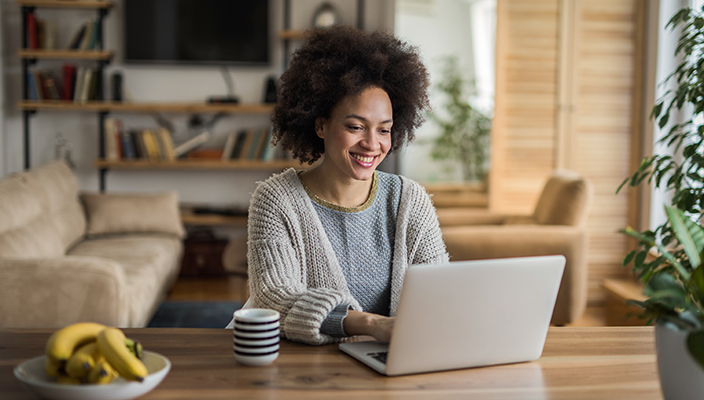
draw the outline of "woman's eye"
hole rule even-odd
[[[360,130],[363,128],[360,126],[348,126],[348,129],[353,130]]]

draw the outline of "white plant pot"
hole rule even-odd
[[[679,330],[671,324],[665,324],[657,323],[655,329],[656,349],[658,370],[662,392],[665,400],[704,400],[704,369],[698,365],[690,354],[686,344],[687,332]]]

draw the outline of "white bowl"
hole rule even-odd
[[[24,387],[41,398],[53,400],[91,400],[95,399],[108,400],[128,400],[144,395],[159,385],[171,369],[171,363],[169,359],[160,354],[144,350],[142,360],[145,364],[149,373],[143,382],[129,381],[119,377],[111,383],[102,385],[91,384],[75,385],[57,384],[55,378],[47,376],[44,368],[45,356],[36,357],[21,364],[14,369],[14,376],[20,380]]]
[[[280,342],[280,338],[278,337],[267,339],[256,339],[246,340],[235,338],[233,339],[233,343],[238,345],[253,346],[264,346],[277,344]]]
[[[233,336],[237,336],[241,338],[253,340],[252,339],[266,339],[275,337],[279,337],[280,333],[280,329],[275,329],[277,330],[266,332],[249,332],[234,330]]]

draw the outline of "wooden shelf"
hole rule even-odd
[[[224,161],[216,160],[182,159],[173,162],[141,160],[129,160],[117,161],[95,160],[94,165],[99,168],[122,169],[150,169],[173,170],[187,170],[189,169],[198,170],[279,170],[291,167],[296,168],[308,168],[308,164],[302,165],[297,160],[276,160],[272,161],[242,160]]]
[[[181,220],[183,224],[192,226],[196,225],[217,226],[247,226],[247,216],[228,216],[216,214],[194,214],[186,212],[181,212]]]
[[[87,51],[83,50],[61,49],[20,49],[17,53],[20,58],[27,59],[61,59],[100,60],[110,60],[113,56],[112,51],[92,50]]]
[[[25,7],[57,8],[89,9],[108,9],[112,7],[111,1],[85,0],[77,1],[79,0],[16,0],[17,5]]]
[[[280,31],[278,35],[280,39],[285,39],[294,40],[301,39],[305,38],[305,31],[301,30],[283,30],[285,31]]]
[[[48,100],[38,101],[31,101],[26,100],[18,102],[18,106],[20,110],[78,111],[97,112],[118,112],[141,113],[168,112],[179,113],[198,113],[205,112],[216,113],[223,112],[228,113],[267,114],[271,112],[276,105],[270,104],[218,104],[196,103],[138,103],[99,101],[91,101],[83,103],[78,103],[67,101],[52,101]]]

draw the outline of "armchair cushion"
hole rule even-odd
[[[180,215],[178,205],[178,197],[176,192],[164,192],[153,194],[82,194],[81,197],[84,203],[87,217],[87,236],[92,237],[109,234],[122,233],[162,233],[174,235],[180,238],[184,237],[184,229],[180,221]]]

